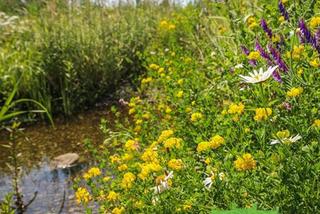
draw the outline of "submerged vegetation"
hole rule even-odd
[[[62,112],[69,115],[85,106],[89,106],[117,86],[122,78],[129,76],[136,86],[135,95],[129,100],[122,100],[121,104],[127,106],[127,113],[113,107],[116,125],[102,119],[101,128],[107,139],[97,148],[89,146],[97,160],[97,164],[75,181],[77,201],[85,207],[88,213],[93,212],[90,208],[93,203],[98,204],[100,213],[207,213],[230,209],[255,207],[260,210],[277,210],[281,213],[315,213],[320,207],[320,189],[319,185],[320,111],[320,2],[311,0],[303,1],[280,0],[266,1],[226,1],[203,1],[183,8],[164,5],[141,4],[134,7],[128,5],[114,8],[98,7],[91,4],[82,7],[48,4],[35,15],[28,14],[23,18],[2,18],[15,23],[13,28],[3,28],[7,36],[1,39],[1,66],[3,94],[7,94],[21,72],[25,73],[18,96],[35,99],[52,112]]]

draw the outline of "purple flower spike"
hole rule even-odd
[[[272,38],[272,32],[270,28],[268,26],[265,20],[263,19],[261,19],[261,26],[263,29],[267,34],[270,39]]]
[[[301,19],[299,22],[299,27],[301,31],[303,37],[305,38],[306,42],[311,43],[313,42],[313,38],[311,33],[308,29],[304,21],[304,20]]]
[[[312,34],[308,28],[307,27],[304,21],[304,20],[301,19],[299,22],[299,27],[302,35],[305,41],[306,42],[312,45],[318,52],[319,54],[320,52],[320,45],[317,40],[317,35],[314,36]],[[315,33],[317,34],[317,32]]]
[[[272,75],[275,80],[280,83],[282,83],[283,82],[281,77],[278,71],[276,70],[275,70]]]
[[[288,68],[284,61],[283,61],[279,52],[270,44],[269,43],[268,48],[274,60],[279,67],[280,69],[286,73],[288,72]]]
[[[249,55],[250,52],[249,49],[248,49],[243,45],[241,45],[241,48],[242,50],[245,55]]]
[[[256,40],[255,48],[258,52],[259,50],[260,55],[267,60],[269,65],[273,64],[272,63],[272,61],[269,55],[263,48],[259,42],[260,41]]]
[[[279,5],[278,3],[279,10],[282,15],[285,19],[285,20],[289,20],[289,15],[284,6],[281,0],[279,0]]]

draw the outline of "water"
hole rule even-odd
[[[100,118],[112,120],[111,116],[109,113],[109,107],[100,107],[93,110],[80,114],[67,122],[58,119],[55,123],[56,129],[44,124],[37,124],[27,128],[18,139],[19,145],[16,151],[22,154],[19,158],[19,166],[21,166],[21,173],[20,186],[24,202],[28,203],[34,196],[37,191],[36,199],[28,206],[26,213],[38,214],[49,213],[58,213],[60,209],[64,213],[84,213],[83,208],[76,203],[74,197],[74,192],[72,188],[72,181],[74,177],[82,173],[87,168],[94,163],[90,155],[85,149],[83,140],[87,138],[91,139],[93,143],[97,145],[103,142],[103,136],[99,128]],[[12,173],[6,163],[10,163],[10,149],[6,148],[1,145],[8,145],[7,135],[3,133],[0,135],[0,202],[8,192],[12,191]],[[79,154],[81,163],[72,168],[55,170],[50,169],[49,163],[54,157],[69,152],[74,152]]]

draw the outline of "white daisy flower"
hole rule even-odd
[[[274,139],[269,143],[272,145],[273,145],[281,143],[287,144],[291,144],[296,142],[302,138],[298,133],[296,136],[291,136],[290,138]]]
[[[208,189],[210,189],[216,176],[213,172],[211,172],[211,176],[210,176],[206,178],[205,179],[203,182],[204,186]]]
[[[163,181],[160,181],[160,184],[152,188],[153,189],[155,194],[158,194],[170,188],[169,183],[168,185],[168,180],[172,178],[173,178],[173,171],[170,171],[168,175],[165,177]]]
[[[278,67],[278,66],[271,67],[271,65],[265,73],[261,67],[259,71],[255,70],[254,71],[249,73],[249,76],[239,75],[245,83],[257,83],[266,81],[273,73]]]

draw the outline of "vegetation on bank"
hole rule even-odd
[[[312,1],[298,5],[296,1],[258,1],[223,1],[175,11],[158,23],[158,30],[153,41],[141,56],[147,72],[140,77],[140,86],[136,96],[131,98],[128,104],[128,116],[124,119],[115,112],[119,119],[116,126],[111,129],[106,122],[102,122],[102,129],[108,135],[96,154],[99,165],[90,169],[78,182],[76,199],[86,207],[93,201],[98,202],[101,213],[208,213],[212,210],[229,209],[234,207],[245,208],[255,205],[262,210],[278,210],[282,213],[309,213],[317,211],[319,204],[319,118],[319,50],[320,44],[319,35],[320,17],[317,2],[315,6]]]

